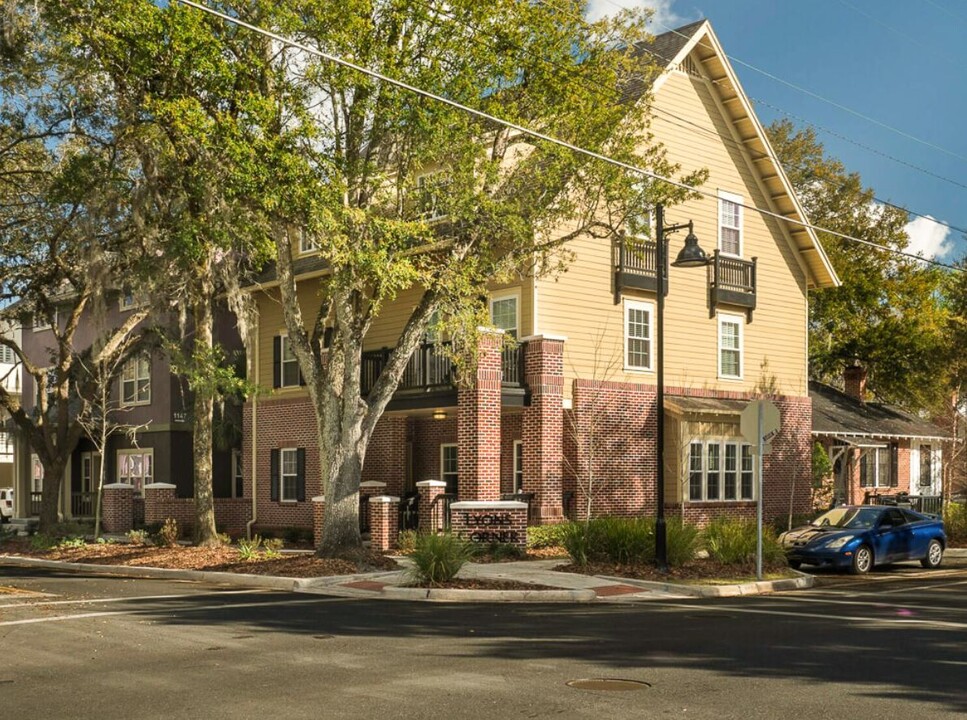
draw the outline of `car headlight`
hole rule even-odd
[[[826,543],[825,547],[829,549],[840,549],[849,542],[854,539],[855,535],[845,535],[833,539]]]

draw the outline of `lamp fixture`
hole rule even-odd
[[[440,409],[435,409],[432,414],[432,419],[437,420],[444,420],[447,418],[447,414],[444,410]]]

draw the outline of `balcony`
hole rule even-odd
[[[714,317],[717,306],[725,304],[747,309],[749,321],[756,306],[756,257],[748,261],[735,257],[723,255],[716,249],[709,268],[709,299],[710,317]]]
[[[645,239],[621,235],[613,241],[612,249],[615,280],[615,304],[620,303],[621,290],[634,289],[655,292],[657,288],[657,242]],[[666,254],[665,278],[668,271]],[[666,295],[668,285],[666,281]]]
[[[448,354],[451,342],[421,344],[409,360],[392,403],[393,409],[402,409],[435,405],[456,405],[455,380],[455,368]],[[520,394],[524,386],[524,343],[502,350],[502,386],[507,394]],[[361,368],[361,392],[365,397],[371,391],[390,356],[392,348],[363,352]]]

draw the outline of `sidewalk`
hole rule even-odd
[[[395,600],[453,602],[545,602],[566,603],[621,602],[747,595],[807,588],[813,585],[814,577],[804,574],[792,579],[725,585],[685,585],[644,581],[622,578],[584,575],[553,570],[562,560],[546,560],[483,564],[467,563],[458,575],[464,579],[503,580],[549,587],[554,589],[512,590],[425,588],[402,587],[408,580],[407,569],[342,576],[307,578],[290,578],[218,572],[72,563],[11,556],[0,556],[0,563],[25,567],[41,567],[66,571],[134,577],[191,580],[245,587],[251,587],[344,597]]]

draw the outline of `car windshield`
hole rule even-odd
[[[849,528],[853,529],[873,527],[881,513],[880,509],[871,507],[867,508],[844,507],[832,509],[811,522],[812,526],[825,527]]]

